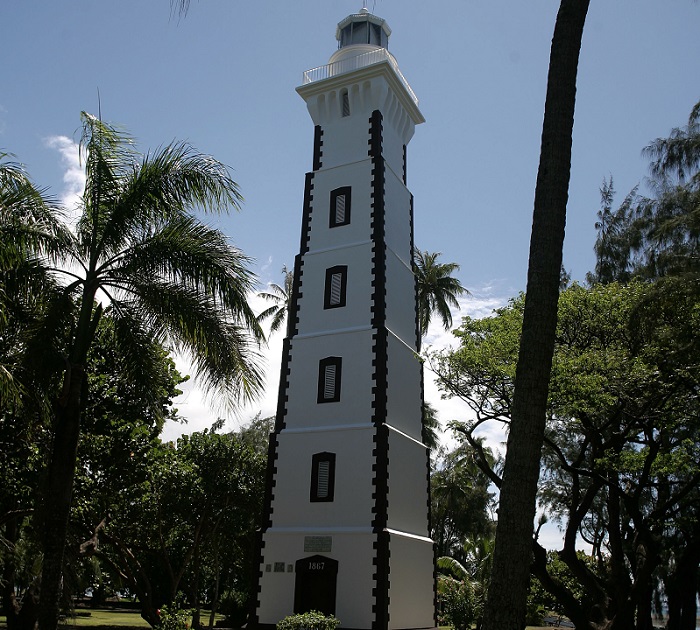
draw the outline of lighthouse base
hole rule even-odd
[[[253,626],[271,630],[283,617],[312,610],[337,616],[345,630],[414,630],[434,627],[434,546],[430,539],[393,531],[374,532],[370,531],[275,531],[271,529],[265,532],[258,605]]]

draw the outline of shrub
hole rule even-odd
[[[444,576],[438,576],[438,597],[439,613],[438,617],[440,625],[451,625],[456,630],[466,630],[475,622],[478,614],[478,608],[473,585],[468,580],[460,581]]]
[[[189,630],[193,610],[182,608],[184,604],[184,598],[179,594],[170,605],[164,605],[158,612],[160,622],[158,626],[159,630]]]
[[[327,616],[317,611],[312,611],[307,613],[292,615],[285,618],[278,622],[276,626],[277,630],[335,630],[340,625],[340,621],[333,615]]]
[[[218,625],[229,628],[240,628],[246,623],[249,612],[249,603],[247,594],[241,591],[230,590],[223,595],[220,602],[218,611],[226,618],[216,623]]]

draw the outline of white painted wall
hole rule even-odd
[[[295,432],[284,431],[278,436],[279,440],[273,521],[275,529],[292,527],[310,529],[335,527],[346,528],[368,528],[371,522],[373,502],[372,467],[374,460],[372,455],[374,428],[368,424],[350,429]],[[336,453],[334,502],[310,502],[312,455],[324,451]]]
[[[371,171],[372,165],[365,152],[363,159],[344,166],[321,170],[316,173],[313,180],[313,193],[309,247],[310,251],[317,251],[357,242],[367,241],[371,234],[370,216],[371,202]],[[330,202],[330,191],[345,186],[352,186],[351,215],[351,224],[329,228]],[[366,143],[367,134],[365,130],[364,138]]]
[[[285,422],[288,428],[335,426],[368,422],[372,416],[372,379],[371,366],[373,342],[371,329],[344,333],[337,332],[305,338],[295,338],[292,342],[289,382],[289,397]],[[340,401],[317,404],[318,367],[319,360],[328,356],[339,356],[343,357]]]
[[[387,369],[389,374],[387,392],[387,423],[410,436],[420,442],[422,438],[421,407],[421,365],[414,351],[408,347],[399,339],[391,335],[388,339],[389,348]]]
[[[422,116],[409,102],[389,65],[379,65],[298,88],[315,123],[323,126],[321,168],[313,175],[308,251],[303,252],[297,333],[290,341],[286,412],[277,441],[271,522],[263,538],[259,607],[260,623],[274,624],[293,611],[295,572],[266,572],[266,565],[293,565],[300,559],[317,554],[303,551],[305,536],[332,536],[332,551],[323,554],[338,561],[336,614],[346,628],[370,628],[375,617],[372,611],[377,533],[372,532],[376,466],[374,412],[375,332],[372,328],[372,271],[371,224],[373,164],[368,156],[371,112],[378,109],[383,113],[382,135],[385,164],[386,309],[388,389],[386,418],[378,418],[389,426],[388,516],[390,532],[390,628],[421,628],[433,625],[433,550],[428,538],[426,450],[421,441],[421,365],[415,354],[415,285],[411,269],[410,214],[411,195],[403,182],[403,152]],[[312,456],[321,452],[336,453],[334,501],[310,502]],[[341,393],[339,402],[317,403],[319,360],[331,356],[342,357]],[[346,307],[324,309],[325,270],[336,265],[348,265]],[[352,187],[351,224],[330,229],[330,191],[345,186]],[[351,116],[341,116],[341,90],[348,89]]]
[[[338,560],[336,617],[340,619],[343,627],[354,628],[370,628],[373,620],[372,608],[366,603],[372,601],[374,544],[376,536],[369,532],[342,532],[333,531],[324,533],[332,536],[332,552],[325,555]],[[288,533],[271,530],[267,533],[264,554],[262,586],[260,601],[260,623],[275,624],[293,611],[295,573],[283,573],[265,572],[265,563],[283,562],[287,565],[295,563],[298,559],[314,555],[310,553],[304,553],[304,533]],[[323,535],[315,532],[314,535]]]
[[[424,537],[429,536],[428,527],[428,506],[426,450],[423,445],[406,437],[392,429],[389,435],[389,482],[388,527],[393,530]],[[418,568],[414,566],[411,570],[415,572]],[[432,570],[432,559],[429,566]]]
[[[371,316],[371,296],[373,291],[370,280],[372,264],[371,246],[368,241],[350,246],[331,250],[309,252],[305,257],[302,281],[302,297],[299,301],[299,335],[332,331],[367,325]],[[324,294],[326,270],[337,265],[347,265],[346,307],[324,309]]]
[[[433,547],[431,542],[419,540],[393,534],[390,538],[390,586],[389,629],[430,628],[434,627],[433,610]]]

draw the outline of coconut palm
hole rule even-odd
[[[451,275],[461,267],[455,263],[443,263],[437,262],[442,253],[433,253],[420,250],[416,248],[414,252],[414,272],[416,276],[420,336],[424,337],[427,333],[432,316],[435,312],[439,316],[445,329],[449,329],[452,325],[452,317],[450,307],[459,308],[458,297],[470,294],[461,284],[459,280]]]
[[[22,165],[12,160],[10,154],[0,152],[0,397],[4,411],[11,409],[17,410],[31,394],[34,402],[39,402],[38,396],[32,396],[41,392],[29,384],[26,373],[22,370],[20,350],[27,345],[23,336],[30,327],[53,288],[53,283],[43,267],[37,264],[35,256],[40,254],[48,260],[55,261],[68,236],[57,220],[58,206],[32,183]]]
[[[567,202],[570,176],[577,73],[582,37],[590,0],[560,0],[551,46],[539,165],[535,193],[525,306],[513,396],[512,417],[499,501],[498,521],[491,579],[485,612],[484,630],[524,627],[532,550],[532,540],[541,454],[544,437],[549,383],[555,339]]]
[[[273,305],[261,312],[257,317],[259,323],[270,318],[270,333],[273,333],[280,329],[285,322],[288,313],[293,284],[293,272],[287,269],[286,265],[282,267],[283,280],[283,284],[269,283],[269,292],[259,292],[258,296],[269,302],[273,302]]]
[[[223,212],[240,206],[241,196],[226,167],[184,143],[175,142],[145,156],[138,155],[129,136],[89,114],[82,113],[81,155],[85,166],[86,183],[77,224],[70,231],[48,210],[49,239],[34,239],[30,229],[16,230],[15,250],[21,252],[25,267],[30,263],[37,274],[54,280],[60,291],[52,296],[42,321],[34,327],[35,337],[50,339],[59,322],[66,333],[62,343],[64,353],[59,374],[63,384],[53,411],[54,442],[49,460],[41,512],[44,555],[39,623],[42,630],[56,628],[62,564],[84,395],[86,359],[102,314],[109,309],[117,338],[130,360],[130,371],[134,376],[148,370],[146,346],[152,339],[191,355],[195,373],[206,388],[219,391],[230,404],[255,397],[262,387],[258,345],[264,336],[246,297],[254,285],[254,277],[247,267],[249,259],[229,243],[222,233],[197,221],[193,211]],[[21,221],[12,207],[3,210],[3,224]]]
[[[438,413],[434,406],[428,402],[422,402],[422,440],[424,444],[429,450],[432,453],[437,451],[440,445],[440,441],[439,434],[441,430],[440,422],[438,418]]]

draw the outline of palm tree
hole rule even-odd
[[[422,441],[431,453],[437,452],[440,445],[440,441],[439,434],[441,430],[440,422],[438,418],[438,413],[434,406],[428,402],[422,402]]]
[[[491,511],[494,494],[488,491],[491,481],[481,468],[480,457],[476,448],[467,442],[463,442],[452,451],[443,455],[437,462],[436,470],[431,474],[431,513],[432,535],[438,555],[450,555],[460,560],[465,559],[460,550],[465,539],[492,535],[492,522]],[[490,465],[496,464],[491,448],[484,446],[484,438],[476,438],[475,442]]]
[[[134,376],[148,369],[146,346],[153,340],[191,355],[195,372],[206,388],[219,390],[230,404],[255,397],[262,387],[258,346],[264,335],[246,299],[255,282],[247,266],[249,259],[229,243],[222,233],[197,221],[192,211],[223,212],[240,206],[241,196],[226,167],[211,157],[196,152],[188,144],[175,142],[145,156],[137,155],[130,137],[91,115],[82,113],[81,156],[85,163],[86,181],[79,219],[73,232],[49,212],[50,236],[46,245],[20,233],[16,244],[37,271],[57,281],[61,288],[36,331],[48,338],[58,313],[68,324],[60,375],[63,385],[53,408],[54,439],[48,465],[41,512],[41,529],[44,555],[39,623],[42,630],[56,629],[63,558],[85,387],[86,360],[100,319],[107,309],[114,322],[116,338],[129,358],[130,371]],[[13,221],[12,208],[4,220]]]
[[[536,185],[525,304],[514,390],[512,417],[499,501],[498,519],[492,573],[485,613],[484,630],[524,627],[526,603],[533,546],[533,529],[542,445],[544,440],[549,382],[554,349],[566,213],[570,175],[577,72],[583,31],[590,0],[561,0],[552,39],[538,173]]]
[[[55,289],[51,278],[28,252],[43,255],[46,259],[55,261],[62,247],[67,241],[67,233],[55,219],[59,208],[43,191],[35,187],[21,164],[13,161],[8,153],[0,152],[0,398],[3,404],[3,411],[16,410],[23,404],[26,408],[30,398],[46,411],[46,400],[41,401],[37,395],[42,392],[29,383],[29,376],[23,368],[20,351],[28,341],[22,337],[33,324],[39,312],[47,303],[47,298]]]
[[[285,321],[288,313],[293,284],[293,272],[288,270],[285,264],[282,269],[283,279],[283,283],[281,286],[275,283],[269,283],[270,292],[259,292],[258,296],[268,301],[273,302],[273,305],[266,309],[257,316],[258,321],[261,322],[267,319],[271,319],[270,326],[270,333],[274,333],[281,328]]]
[[[426,336],[433,312],[438,314],[445,329],[449,329],[452,324],[451,306],[459,309],[458,297],[470,294],[462,285],[460,281],[451,275],[461,267],[455,263],[443,263],[437,262],[442,253],[433,253],[416,249],[414,251],[414,272],[416,276],[419,328],[421,338]]]

